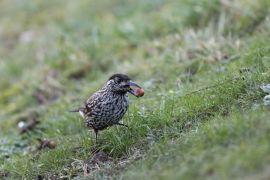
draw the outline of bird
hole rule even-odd
[[[79,112],[82,117],[84,118],[86,127],[94,129],[95,135],[95,140],[97,144],[98,132],[114,125],[124,126],[125,127],[129,127],[124,124],[119,122],[123,117],[127,111],[129,106],[129,102],[128,93],[129,93],[137,97],[143,96],[135,91],[137,90],[131,89],[134,87],[138,89],[143,90],[139,85],[132,81],[128,75],[124,74],[117,73],[112,75],[110,77],[102,88],[93,94],[77,109],[70,111],[73,112]]]

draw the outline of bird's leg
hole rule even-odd
[[[95,135],[95,139],[97,145],[97,142],[98,130],[94,129]]]
[[[124,126],[125,127],[129,128],[129,126],[118,122],[116,125]]]

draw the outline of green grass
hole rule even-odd
[[[85,0],[75,1],[24,1],[2,0],[0,4],[0,137],[0,179],[70,178],[79,179],[87,178],[142,179],[237,179],[248,178],[252,179],[269,178],[270,154],[269,137],[269,106],[264,106],[263,99],[265,95],[260,89],[261,84],[270,82],[269,8],[270,4],[268,0],[255,1],[250,0],[230,1],[197,1],[193,0],[173,1],[136,1],[106,0],[98,2]],[[122,119],[130,128],[112,127],[100,133],[98,145],[95,145],[93,133],[84,126],[83,119],[77,114],[69,113],[68,110],[78,107],[89,95],[101,87],[110,75],[117,72],[127,73],[145,89],[146,95],[141,98],[130,97],[131,103],[128,114]],[[37,114],[37,118],[40,122],[33,131],[21,135],[17,126],[20,121],[30,122],[33,114]],[[47,138],[57,142],[57,148],[53,150],[47,149],[37,152],[38,138]],[[96,148],[110,156],[108,161],[94,165],[92,161]],[[84,178],[83,164],[88,164],[89,174]]]

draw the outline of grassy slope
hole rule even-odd
[[[182,178],[269,178],[268,170],[270,159],[266,156],[270,153],[269,136],[269,107],[264,106],[262,100],[264,94],[259,90],[259,85],[270,81],[269,10],[270,5],[267,0],[230,2],[224,1],[204,1],[187,0],[179,2],[173,1],[122,1],[118,0],[97,2],[85,0],[77,1],[15,1],[5,0],[0,2],[0,92],[0,176],[12,179],[20,177],[28,178],[57,176],[58,177],[83,177],[82,163],[88,163],[91,168],[89,177],[121,177],[133,179],[151,177],[160,179],[167,178],[175,179]],[[130,126],[129,130],[119,127],[113,127],[101,133],[98,148],[110,155],[112,161],[99,165],[99,168],[91,167],[92,150],[96,148],[91,135],[83,125],[83,120],[77,115],[68,113],[67,110],[76,107],[90,94],[99,88],[113,72],[127,73],[146,89],[146,95],[140,99],[131,98],[132,105],[124,121]],[[17,123],[22,120],[29,121],[33,113],[37,113],[41,122],[34,131],[23,135],[18,134]],[[58,145],[55,150],[45,150],[39,155],[33,152],[38,143],[36,139],[41,137],[53,139]],[[34,95],[41,91],[45,102],[39,103]]]

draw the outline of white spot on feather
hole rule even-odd
[[[81,111],[79,111],[80,115],[84,118],[85,117],[83,112]]]

